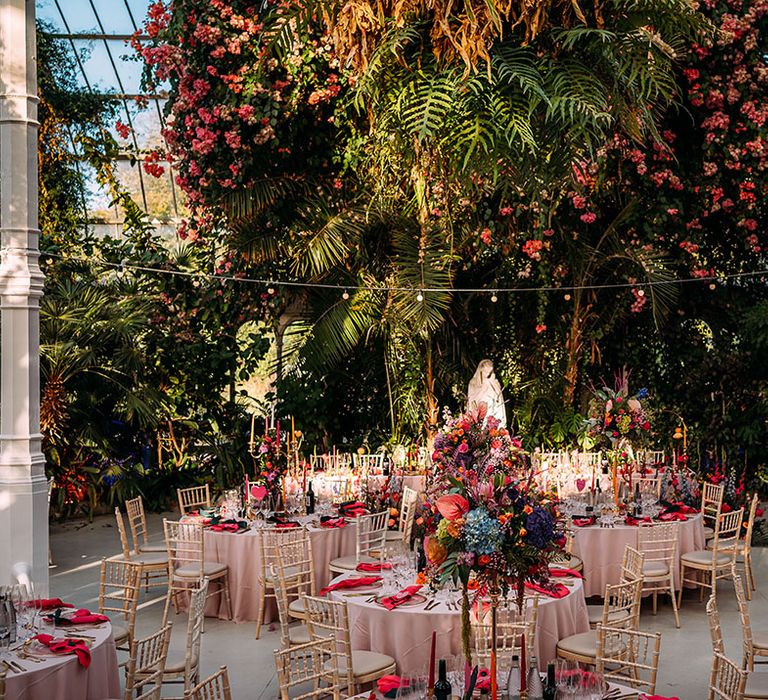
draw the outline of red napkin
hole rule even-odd
[[[676,512],[672,512],[670,513],[664,513],[659,516],[659,520],[664,521],[687,521],[688,517],[682,513]]]
[[[671,697],[656,695],[650,695],[642,694],[638,696],[638,700],[679,700],[679,698],[675,696],[676,697]]]
[[[60,598],[52,598],[50,599],[36,599],[29,602],[29,606],[41,610],[49,610],[59,608],[74,608],[74,605],[62,602]]]
[[[296,528],[300,527],[300,523],[293,521],[277,523],[275,527],[278,529]]]
[[[324,595],[329,592],[334,590],[370,586],[381,581],[381,576],[371,576],[369,577],[361,577],[344,579],[336,583],[330,585],[318,591],[320,596]]]
[[[380,572],[383,570],[388,570],[392,569],[392,564],[386,562],[378,563],[370,563],[362,562],[356,566],[356,571],[365,572]]]
[[[573,577],[583,579],[584,577],[581,573],[572,569],[568,568],[549,568],[549,577]]]
[[[355,518],[366,513],[365,504],[358,501],[344,504],[343,504],[338,508],[341,514],[346,517]]]
[[[572,521],[575,526],[580,527],[585,527],[590,526],[594,524],[594,518],[577,518]]]
[[[411,599],[422,587],[420,584],[407,587],[395,595],[385,597],[380,600],[381,605],[387,609],[392,610]]]
[[[92,613],[87,609],[79,609],[71,616],[64,616],[57,613],[56,616],[50,615],[46,616],[46,619],[51,620],[57,626],[63,626],[85,624],[99,624],[110,621],[108,617],[97,613]]]
[[[624,521],[626,525],[631,526],[637,526],[639,525],[639,521],[635,518],[632,516],[625,516],[625,517]]]
[[[401,686],[408,687],[409,683],[408,679],[403,680],[400,676],[394,675],[387,675],[378,679],[377,683],[377,687],[380,693],[386,697],[391,698],[396,697],[396,692]]]
[[[568,587],[559,583],[550,583],[547,587],[529,582],[525,582],[525,587],[529,589],[550,597],[560,599],[568,595],[569,591]]]
[[[209,530],[219,532],[225,531],[230,532],[237,532],[241,529],[237,524],[231,523],[224,523],[220,524],[210,525]]]
[[[54,639],[51,635],[45,634],[38,634],[33,638],[49,648],[53,652],[57,654],[75,654],[81,666],[87,669],[91,661],[91,655],[89,649],[83,640],[73,639]]]
[[[676,507],[677,511],[684,514],[694,514],[699,512],[699,510],[693,507],[687,505],[681,502],[676,502],[671,504],[671,505]]]
[[[345,527],[346,523],[345,519],[342,517],[337,518],[329,518],[321,522],[321,527],[328,528],[340,528]]]

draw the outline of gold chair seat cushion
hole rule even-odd
[[[116,645],[120,645],[122,643],[128,640],[129,636],[129,631],[128,626],[120,622],[111,621],[112,632],[114,640]]]
[[[160,551],[154,552],[141,552],[133,558],[136,562],[151,566],[167,565],[168,561],[168,556],[166,552]]]
[[[714,537],[714,529],[708,526],[704,526],[703,531],[704,529],[704,533],[705,539],[709,539],[713,537]]]
[[[166,546],[161,544],[154,545],[150,544],[139,545],[139,553],[167,553]]]
[[[304,597],[302,596],[290,602],[289,607],[289,612],[302,615],[306,613],[305,602]]]
[[[752,630],[753,646],[761,649],[768,649],[768,630],[764,630]]]
[[[688,552],[679,557],[682,562],[705,567],[711,565],[713,558],[713,554],[711,550],[698,550],[694,551]],[[729,564],[732,559],[726,555],[718,555],[717,560],[717,566],[725,566]]]
[[[603,605],[587,605],[588,618],[590,625],[595,625],[602,622],[603,616]],[[621,620],[625,620],[627,616],[627,612],[623,610],[619,611],[609,611],[608,616],[608,621],[613,622]]]
[[[648,561],[644,562],[642,572],[645,577],[657,577],[669,575],[669,567],[667,563],[662,561]]]
[[[301,572],[298,566],[288,566],[283,569],[283,575],[286,580],[290,580],[296,578]],[[276,578],[271,570],[266,571],[266,582],[272,582]],[[307,579],[309,577],[307,573]]]
[[[186,667],[186,654],[184,650],[169,650],[164,670],[165,674],[184,674]],[[193,670],[198,664],[198,660],[193,658],[191,661],[190,669]]]
[[[332,569],[355,570],[359,563],[380,563],[380,560],[374,558],[369,556],[364,556],[359,559],[354,555],[342,557],[331,560],[329,567]]]
[[[399,530],[388,530],[386,533],[386,542],[398,542],[403,540],[403,533]]]
[[[289,627],[289,639],[291,644],[294,645],[304,644],[310,642],[311,640],[309,633],[305,625],[302,624]]]
[[[557,649],[569,653],[581,656],[590,657],[595,657],[597,644],[596,631],[590,631],[567,637],[559,641],[557,645]]]
[[[366,677],[381,672],[385,672],[395,667],[395,660],[390,656],[376,652],[370,651],[355,650],[351,652],[352,658],[353,673],[355,677]],[[347,673],[347,658],[342,656],[338,658],[338,670],[340,675],[343,676]],[[324,665],[327,670],[331,671],[331,662],[329,661]]]
[[[215,562],[203,562],[202,575],[210,578],[220,576],[226,573],[228,568],[226,564]],[[179,568],[174,571],[174,578],[191,579],[198,579],[200,576],[200,564],[191,564]]]
[[[748,674],[744,696],[745,700],[749,700],[751,698],[768,699],[768,673],[764,672],[751,672]]]

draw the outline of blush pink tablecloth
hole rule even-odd
[[[347,600],[351,639],[353,649],[374,651],[392,656],[397,661],[399,673],[415,672],[428,665],[432,632],[437,631],[436,653],[438,659],[462,654],[460,611],[449,610],[442,604],[425,611],[422,606],[402,607],[389,611],[375,602],[367,603],[365,597],[344,595],[342,591],[334,591],[329,594],[334,600]],[[563,638],[589,630],[588,614],[581,581],[575,580],[574,585],[567,596],[559,600],[540,595],[539,603],[536,641],[537,657],[541,669],[545,669],[548,662],[555,659],[557,642]],[[333,580],[340,580],[349,575],[342,575]],[[354,589],[347,589],[346,593],[355,593]]]
[[[97,626],[85,634],[95,637],[91,652],[91,663],[88,669],[82,668],[75,655],[45,655],[43,662],[37,663],[26,660],[17,660],[20,664],[29,670],[24,673],[9,673],[6,678],[6,700],[103,700],[107,698],[121,698],[120,679],[116,649],[110,624]],[[53,633],[52,629],[43,629],[47,633]],[[63,635],[61,629],[55,636]]]
[[[229,571],[229,587],[232,605],[233,620],[238,623],[257,621],[258,609],[261,592],[258,579],[261,568],[261,556],[257,531],[251,530],[241,534],[204,530],[205,560],[227,564]],[[318,590],[327,584],[330,579],[329,562],[335,558],[355,554],[355,523],[348,523],[344,528],[327,529],[309,526],[309,530],[314,562],[316,584]],[[227,612],[222,596],[214,595],[207,600],[205,615],[227,619]],[[278,618],[274,598],[268,598],[265,613],[265,624]]]
[[[586,596],[603,596],[606,584],[617,584],[620,580],[622,559],[626,544],[637,548],[637,526],[618,525],[613,528],[602,528],[598,526],[574,527],[573,553],[583,560],[585,581],[584,588]],[[679,588],[679,555],[692,551],[705,549],[705,540],[701,514],[689,516],[687,521],[678,523],[678,544],[674,566],[675,586]]]

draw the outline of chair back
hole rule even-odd
[[[603,606],[602,623],[604,627],[613,627],[621,629],[633,629],[638,626],[641,598],[642,578],[615,584],[607,584],[605,590],[605,597]]]
[[[281,700],[302,700],[312,698],[320,699],[330,694],[334,700],[340,700],[338,664],[333,639],[326,637],[300,645],[274,652],[279,690]],[[290,691],[294,686],[311,684],[313,690],[291,697]],[[321,687],[321,681],[326,681],[326,685]]]
[[[135,700],[160,700],[163,678],[171,636],[172,625],[168,623],[155,633],[149,636],[136,641],[130,658],[126,676],[126,683],[124,700],[134,700],[134,692],[140,692],[142,694],[135,696]],[[149,685],[153,686],[141,692],[144,688]]]
[[[720,653],[714,653],[713,658],[709,689],[708,700],[743,700],[747,677],[746,671],[742,671],[735,663]]]
[[[674,564],[678,538],[678,523],[656,523],[647,525],[641,525],[637,530],[638,550],[644,554],[644,563],[657,562],[666,564],[672,573]]]
[[[526,606],[524,611],[518,612],[516,606],[500,608],[497,613],[497,667],[506,668],[511,667],[513,655],[521,656],[521,635],[525,634],[527,658],[531,658],[531,654],[535,654],[535,649],[539,596],[535,594],[532,606]],[[483,610],[483,614],[478,614],[471,627],[472,642],[474,651],[473,662],[484,668],[490,668],[492,645],[492,628],[490,611]],[[479,601],[478,607],[484,604]]]
[[[743,655],[745,661],[749,662],[754,654],[754,648],[753,639],[750,616],[742,580],[739,575],[734,578],[734,585],[737,601],[742,629]]]
[[[197,678],[197,671],[199,667],[201,640],[204,624],[205,606],[209,583],[209,579],[206,576],[198,587],[192,590],[189,603],[187,628],[184,677],[185,691],[191,687],[193,679]]]
[[[724,653],[724,645],[719,613],[717,606],[716,595],[713,593],[708,600],[706,607],[706,611],[710,632],[713,653]]]
[[[712,549],[713,567],[715,567],[717,562],[723,555],[727,555],[731,557],[731,562],[735,571],[735,561],[738,554],[738,546],[741,533],[744,509],[740,509],[725,513],[721,513],[717,518]],[[723,568],[720,564],[717,568]]]
[[[597,646],[595,665],[597,673],[602,674],[605,680],[612,680],[654,696],[657,676],[660,650],[661,634],[603,626],[599,623],[596,628]]]
[[[211,508],[211,502],[209,484],[199,486],[181,489],[177,489],[177,494],[181,515],[185,515],[192,511],[198,510],[201,508]]]
[[[274,567],[280,566],[279,554],[284,547],[285,552],[282,562],[293,567],[293,559],[297,565],[301,561],[306,567],[306,560],[311,558],[311,548],[308,532],[303,528],[298,527],[290,528],[265,527],[258,529],[259,547],[261,559],[261,569],[260,573],[262,580],[266,580],[271,574]]]
[[[140,587],[141,568],[140,564],[122,559],[102,559],[100,569],[99,600],[98,605],[100,614],[120,616],[125,622],[128,629],[129,642],[132,646]]]
[[[402,534],[405,545],[409,548],[418,504],[418,491],[407,486],[404,486],[402,492],[400,515],[398,529]]]
[[[122,555],[125,559],[130,560],[132,555],[131,553],[124,521],[120,510],[116,507],[114,512],[115,512],[116,523],[121,543]]]
[[[389,512],[386,510],[379,513],[358,516],[355,521],[357,526],[356,539],[356,556],[358,560],[366,556],[371,556],[372,552],[378,554],[378,559],[384,556],[387,527]]]
[[[724,492],[724,484],[713,484],[705,481],[702,486],[702,494],[701,511],[705,524],[711,523],[714,528],[721,511]]]
[[[172,579],[175,571],[182,567],[196,567],[199,573],[198,580],[200,584],[204,577],[204,543],[202,523],[194,522],[181,522],[164,519],[163,523],[165,539],[168,556],[170,578]]]
[[[643,578],[644,554],[627,544],[624,551],[621,572],[621,576],[620,581],[625,582],[632,581]]]
[[[128,523],[131,533],[134,551],[138,554],[142,545],[146,545],[148,541],[147,529],[145,512],[142,499],[140,496],[133,499],[127,500],[125,504]]]
[[[383,453],[367,454],[359,454],[355,453],[353,456],[353,466],[361,476],[371,473],[381,473],[383,466]]]
[[[338,666],[346,669],[346,677],[340,679],[342,686],[346,683],[347,692],[350,697],[354,694],[355,681],[352,660],[352,648],[350,636],[347,603],[314,596],[305,597],[306,622],[310,636],[313,641],[333,639],[332,650],[337,661],[344,659]],[[301,649],[300,645],[292,649]]]
[[[662,479],[658,476],[641,476],[633,478],[633,482],[638,485],[640,493],[653,496],[655,499],[659,499],[661,495],[661,489]]]
[[[231,690],[226,666],[222,666],[218,671],[184,693],[184,700],[232,700]]]
[[[746,530],[743,541],[744,548],[743,553],[746,556],[750,552],[756,513],[759,502],[758,496],[755,492],[750,504],[749,513]]]

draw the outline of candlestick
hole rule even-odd
[[[249,444],[251,451],[253,450],[255,435],[255,413],[251,416],[250,439]]]
[[[276,423],[276,444],[277,454],[279,454],[280,450],[280,420],[278,419]]]
[[[435,666],[436,644],[436,631],[433,630],[432,632],[429,667],[428,672],[428,692],[432,692],[434,690],[435,678]]]
[[[521,636],[521,657],[520,680],[520,687],[521,693],[527,690],[527,668],[526,655],[525,636],[524,632]]]

